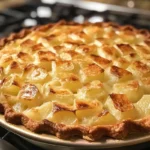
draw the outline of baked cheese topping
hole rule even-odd
[[[104,24],[102,25],[97,24],[75,25],[58,25],[44,29],[42,27],[33,31],[21,39],[16,39],[1,47],[0,54],[0,93],[1,97],[0,102],[6,102],[12,107],[14,111],[22,113],[32,119],[38,121],[46,119],[56,123],[62,123],[68,125],[82,125],[86,126],[105,125],[115,124],[127,119],[136,120],[144,117],[150,115],[150,45],[147,37],[140,32],[130,27],[118,27],[111,25]]]

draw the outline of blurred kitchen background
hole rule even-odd
[[[49,22],[56,22],[62,19],[69,21],[73,21],[81,23],[85,21],[95,22],[110,21],[116,22],[120,24],[131,24],[137,27],[137,28],[141,28],[150,29],[150,0],[87,0],[89,1],[83,0],[25,0],[0,0],[0,37],[6,36],[12,32],[17,32],[24,28],[28,28],[36,25],[45,24]],[[34,145],[29,143],[18,136],[12,133],[1,127],[0,128],[0,137],[12,144],[19,150],[42,150]],[[132,150],[150,150],[150,142],[146,142],[148,143],[139,144],[135,146],[126,147],[125,149]],[[121,150],[119,147],[117,150]]]
[[[110,21],[116,22],[120,24],[131,24],[139,28],[143,28],[150,29],[150,0],[0,0],[0,37],[6,36],[11,32],[17,32],[23,28],[26,28],[40,24],[45,24],[49,22],[56,22],[62,19],[79,22],[81,23],[85,21],[95,22]]]

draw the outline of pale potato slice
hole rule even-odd
[[[17,96],[18,92],[19,94],[20,89],[20,85],[19,81],[20,81],[18,77],[14,76],[10,76],[12,77],[3,78],[5,79],[1,80],[1,92],[3,92],[3,94]]]
[[[103,111],[99,114],[95,120],[92,125],[112,125],[116,123],[117,121],[115,117],[110,113],[106,110],[105,112],[105,110]]]
[[[47,71],[45,69],[35,66],[34,66],[27,72],[26,73],[26,78],[27,82],[34,83],[41,83],[41,84],[46,82],[50,80],[51,78]]]
[[[150,95],[144,95],[135,105],[135,106],[138,110],[139,114],[143,117],[143,116],[147,116],[150,115]]]
[[[49,101],[58,102],[62,104],[71,105],[74,103],[74,96],[72,92],[68,90],[61,87],[56,87],[56,88],[49,86],[51,87],[47,87],[47,91],[48,90],[46,94],[47,94],[46,99],[46,101]]]
[[[143,89],[145,94],[150,94],[150,89],[149,91],[150,87],[150,77],[144,77],[146,78],[141,78],[141,86]]]
[[[93,108],[89,109],[91,108],[87,109],[83,109],[79,110],[76,111],[76,115],[80,124],[89,126],[92,125],[95,120],[95,115],[96,117],[101,110],[99,109]]]
[[[113,89],[113,93],[124,94],[126,95],[129,100],[130,101],[134,103],[138,101],[143,95],[144,93],[143,89],[139,84],[137,80],[131,80],[131,81],[120,83],[118,83],[114,84]]]
[[[77,120],[77,118],[74,112],[62,110],[62,111],[55,112],[52,116],[47,118],[47,119],[56,123],[60,123],[68,125],[72,125],[76,124]]]
[[[93,100],[90,104],[90,101],[85,99],[83,100],[76,100],[76,115],[80,124],[87,125],[89,126],[92,125],[96,118],[96,116],[97,116],[101,113],[103,108],[102,103],[96,100]]]
[[[17,96],[18,92],[19,94],[20,89],[21,88],[15,85],[9,85],[11,86],[3,87],[2,90],[3,92],[8,94]]]
[[[106,91],[105,90],[103,84],[98,80],[94,80],[96,81],[93,81],[85,86],[79,89],[77,95],[75,96],[79,99],[92,99],[92,100],[96,99],[102,102],[105,101],[106,97],[108,96]]]
[[[52,107],[52,103],[51,102],[47,102],[38,107],[32,109],[28,109],[23,112],[23,114],[24,114],[30,118],[34,120],[39,121],[47,118],[47,116],[51,113]]]

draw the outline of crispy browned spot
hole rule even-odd
[[[96,51],[97,49],[98,48],[94,45],[88,46],[90,45],[80,45],[79,48],[83,51],[81,52],[87,53],[91,53]]]
[[[0,80],[0,86],[2,86],[7,80],[7,78],[2,78],[4,79]]]
[[[108,110],[104,109],[106,110],[103,110],[99,115],[98,113],[98,117],[101,117],[107,115],[109,113]]]
[[[150,53],[148,49],[145,49],[147,48],[141,45],[137,45],[135,46],[137,51],[137,52],[141,52],[143,54],[148,54],[149,56]]]
[[[138,70],[143,73],[145,73],[150,72],[150,68],[145,64],[139,61],[135,61],[133,64],[136,68]]]
[[[7,63],[13,61],[13,60],[12,56],[10,56],[3,59],[4,64],[5,63]]]
[[[41,61],[52,61],[56,59],[56,58],[55,54],[49,51],[39,51],[38,54]]]
[[[130,35],[134,35],[136,30],[135,29],[134,27],[130,25],[125,25],[127,26],[122,26],[121,28],[125,33],[126,34]]]
[[[45,38],[49,41],[53,40],[56,36],[55,34],[52,34],[46,37]]]
[[[77,110],[90,108],[92,107],[88,104],[82,101],[76,101],[76,108]]]
[[[20,84],[18,82],[14,80],[12,84],[13,85],[20,87]]]
[[[122,65],[124,65],[129,64],[129,60],[128,62],[125,58],[120,57],[117,61]]]
[[[68,91],[63,89],[58,89],[60,90],[56,89],[50,87],[50,94],[56,94],[65,95],[72,94]]]
[[[89,76],[94,76],[100,74],[104,72],[104,69],[103,69],[97,65],[93,63],[94,64],[90,64],[85,68],[83,69],[85,70],[83,70],[86,75]]]
[[[71,57],[78,56],[78,53],[73,50],[69,50],[68,52],[65,52],[71,55]]]
[[[17,57],[25,61],[31,60],[31,56],[29,56],[29,54],[23,52],[19,52],[17,55]]]
[[[23,58],[28,56],[28,54],[23,52],[20,52],[16,55],[20,58]]]
[[[71,73],[72,74],[70,74],[66,77],[61,79],[64,81],[69,81],[67,82],[72,81],[79,81],[78,75],[77,77],[76,75]]]
[[[54,49],[59,52],[61,50],[65,48],[65,46],[54,46]]]
[[[91,55],[92,58],[99,64],[103,67],[104,67],[110,64],[112,61],[104,58],[100,56],[95,55]]]
[[[132,73],[124,69],[120,68],[116,66],[112,66],[110,70],[111,73],[116,76],[120,78],[127,75],[132,75]]]
[[[19,64],[15,61],[13,61],[10,66],[11,69],[20,69],[20,68]]]
[[[146,37],[149,37],[150,36],[150,32],[149,31],[145,29],[142,29],[138,31],[139,33]]]
[[[137,81],[133,81],[129,83],[128,86],[134,88],[138,88],[139,86],[139,82]]]
[[[62,60],[57,60],[56,62],[57,66],[64,70],[68,70],[69,69],[73,70],[74,68],[74,63],[73,65],[72,61]]]
[[[124,112],[130,110],[134,108],[133,104],[130,102],[126,96],[127,95],[121,94],[110,94],[110,96],[113,102],[115,108],[122,112]]]
[[[33,51],[39,51],[45,49],[45,48],[42,43],[41,43],[34,45],[32,48]]]
[[[66,43],[74,45],[78,45],[83,44],[83,41],[79,40],[74,40],[70,38],[68,38],[65,40],[65,44]]]
[[[111,56],[114,56],[112,55],[116,53],[116,49],[114,47],[108,46],[103,46],[102,48],[105,53]]]
[[[56,103],[53,103],[53,107],[52,112],[55,113],[59,111],[69,111],[73,112],[76,111],[72,108],[70,108],[65,105],[60,104]]]
[[[146,45],[150,47],[150,39],[148,40],[143,41],[147,44]]]
[[[37,66],[33,64],[31,64],[27,65],[24,69],[24,72],[27,72],[33,69],[37,68]]]
[[[128,55],[132,58],[136,58],[137,54],[136,53],[132,53]]]
[[[27,46],[25,47],[31,47],[36,43],[32,40],[28,39],[21,43],[21,46],[25,46],[23,47]]]
[[[129,54],[134,52],[134,49],[128,44],[117,44],[117,46],[121,51],[123,54]]]
[[[69,33],[76,33],[74,34],[78,33],[82,32],[80,33],[84,32],[81,30],[83,30],[83,26],[73,26],[69,29]]]

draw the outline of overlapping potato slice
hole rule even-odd
[[[143,89],[139,84],[137,80],[132,80],[130,81],[121,83],[117,83],[113,85],[113,93],[124,94],[126,95],[129,100],[133,103],[138,101],[143,95],[144,93]]]
[[[57,104],[59,103],[53,103],[52,111],[52,115],[51,113],[47,118],[47,119],[56,123],[60,123],[70,125],[76,124],[77,122],[77,118],[75,114],[75,110],[71,107],[69,106],[68,108],[67,105]]]
[[[19,93],[21,86],[20,88],[21,84],[20,81],[21,81],[18,76],[15,76],[11,75],[13,76],[3,78],[1,81],[1,85],[0,83],[1,87],[1,92],[4,94],[8,95],[17,96],[18,92]]]
[[[105,76],[107,80],[111,83],[122,82],[127,81],[133,79],[133,77],[132,73],[122,68],[116,66],[112,66],[108,68],[107,68],[105,72]]]
[[[101,82],[104,78],[104,70],[99,66],[93,63],[94,64],[90,64],[81,70],[80,73],[81,78],[82,82],[86,83],[90,82],[94,80],[101,80]]]
[[[96,121],[94,120],[98,117],[96,117],[101,111],[102,113],[102,103],[97,100],[93,100],[91,103],[89,100],[83,99],[84,100],[80,99],[82,100],[76,100],[76,115],[80,124],[87,125],[89,125],[87,126],[94,124],[92,123]]]
[[[122,94],[111,94],[106,101],[105,106],[112,115],[116,117],[115,118],[119,121],[127,119],[136,119],[138,117],[136,111],[135,107],[134,106],[129,100],[126,95]]]
[[[49,115],[50,115],[52,108],[52,103],[51,102],[47,102],[45,103],[40,106],[36,107],[32,109],[28,109],[23,112],[25,115],[34,120],[39,121],[47,118],[48,116]]]
[[[38,89],[35,85],[27,83],[28,84],[23,85],[18,94],[18,98],[20,102],[30,108],[32,108],[32,107],[40,105],[42,102],[41,95]]]
[[[108,95],[104,88],[103,84],[98,80],[94,80],[96,81],[93,81],[85,86],[79,89],[77,94],[76,97],[80,99],[87,99],[85,98],[89,99],[94,100],[96,99],[102,102],[104,102],[106,99]]]
[[[70,91],[68,89],[64,89],[64,88],[57,86],[59,87],[51,87],[50,84],[47,88],[46,86],[46,90],[47,90],[45,94],[46,94],[46,101],[53,101],[57,102],[61,104],[72,105],[74,102],[74,94]]]
[[[138,113],[142,116],[140,117],[149,116],[150,114],[150,96],[148,95],[144,95],[135,105],[135,106],[138,110]]]

